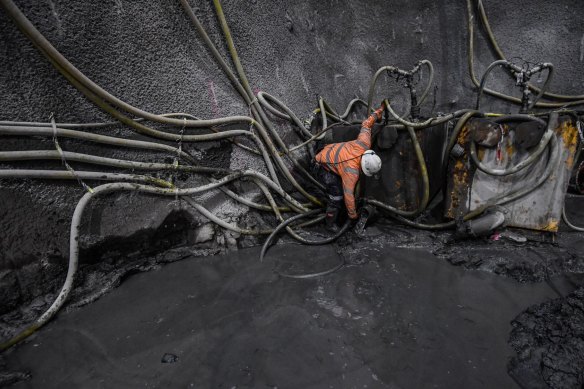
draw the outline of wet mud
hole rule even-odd
[[[545,283],[526,284],[490,273],[456,267],[424,250],[391,247],[383,239],[370,237],[358,241],[342,240],[336,246],[308,247],[287,243],[274,246],[263,263],[258,262],[258,248],[240,250],[227,255],[192,258],[169,264],[157,271],[131,276],[119,287],[92,304],[75,311],[63,313],[25,344],[6,354],[6,367],[13,371],[31,372],[32,378],[13,387],[99,387],[328,388],[489,387],[517,387],[517,377],[507,374],[507,365],[515,353],[507,341],[512,330],[511,321],[532,305],[553,303],[559,297],[558,290],[568,289],[565,277],[552,277]],[[297,272],[319,271],[334,266],[341,257],[346,263],[344,268],[326,277],[312,280],[284,279],[275,274],[275,269]]]

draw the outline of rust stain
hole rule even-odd
[[[478,150],[477,151],[477,156],[480,161],[483,161],[485,152],[485,149],[482,147],[478,147],[477,145]]]
[[[568,157],[565,163],[567,168],[570,169],[575,165],[574,157],[578,142],[578,130],[573,124],[571,120],[566,120],[561,123],[559,127],[554,130],[559,136],[563,142],[563,146],[569,150]]]
[[[549,220],[547,225],[544,225],[540,226],[537,228],[535,229],[552,232],[557,232],[558,230],[559,224],[559,220],[553,218]]]

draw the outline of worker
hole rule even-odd
[[[355,190],[361,170],[367,176],[374,176],[381,168],[381,160],[371,148],[371,129],[376,121],[381,120],[384,109],[383,105],[363,122],[357,139],[352,141],[328,144],[316,153],[313,164],[313,175],[325,186],[328,198],[325,221],[327,229],[334,231],[338,230],[337,221],[344,202],[348,217],[355,222],[358,218],[355,200]]]

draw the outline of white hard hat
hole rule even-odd
[[[381,160],[379,156],[372,150],[366,150],[362,156],[361,161],[361,168],[366,176],[372,176],[381,170]]]

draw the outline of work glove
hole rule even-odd
[[[362,122],[362,127],[370,129],[372,128],[376,121],[380,121],[382,119],[384,110],[385,110],[385,104],[383,103],[378,109],[374,111],[374,113],[367,118],[367,119]]]

